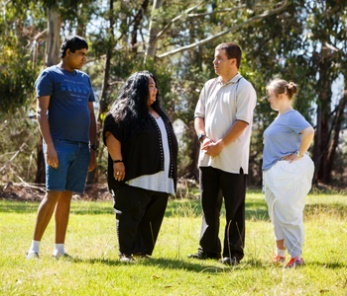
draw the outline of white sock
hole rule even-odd
[[[280,256],[285,257],[286,253],[286,249],[278,249],[277,247],[277,255]]]
[[[55,256],[59,254],[63,255],[64,254],[65,254],[64,248],[64,244],[55,244],[54,247],[53,255]]]
[[[32,240],[32,242],[28,253],[35,253],[33,252],[39,253],[40,245],[40,241],[38,241]]]

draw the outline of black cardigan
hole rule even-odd
[[[121,144],[121,150],[124,166],[125,164],[125,177],[122,183],[140,176],[158,173],[160,171],[164,170],[164,154],[162,140],[160,130],[158,125],[153,117],[149,116],[145,127],[139,132],[135,134],[127,130],[127,126],[121,123],[116,123],[111,113],[106,116],[104,123],[103,136],[104,143],[106,146],[106,140],[105,136],[106,132],[110,132]],[[176,137],[173,130],[172,125],[169,120],[164,114],[160,114],[165,124],[168,137],[170,154],[170,160],[169,177],[173,178],[176,189],[177,179],[177,160],[178,146]],[[115,180],[113,173],[113,161],[108,153],[108,163],[107,178],[109,190],[115,190],[120,184],[120,182]]]

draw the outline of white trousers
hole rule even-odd
[[[263,172],[263,188],[268,208],[269,215],[274,227],[274,231],[276,240],[284,240],[284,244],[288,251],[292,257],[301,256],[304,240],[304,233],[303,212],[305,205],[305,200],[307,195],[311,188],[314,169],[314,164],[308,155],[305,156],[291,163],[287,161],[279,161],[268,170]]]

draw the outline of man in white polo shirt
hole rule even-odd
[[[195,111],[195,119],[194,124],[196,133],[201,144],[201,149],[198,163],[200,174],[201,201],[203,213],[200,241],[200,246],[197,253],[189,255],[188,258],[205,259],[220,259],[222,263],[229,265],[237,265],[244,256],[246,179],[248,172],[249,150],[254,108],[256,104],[256,93],[253,87],[238,71],[240,65],[242,53],[241,48],[235,43],[223,43],[216,46],[213,64],[216,73],[219,77],[207,81],[202,90]],[[226,222],[223,251],[218,235],[219,231],[219,217],[224,196],[226,212]]]

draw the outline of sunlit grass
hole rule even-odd
[[[247,215],[245,257],[241,264],[235,268],[226,267],[213,260],[201,261],[187,259],[187,255],[197,251],[201,220],[201,208],[198,200],[170,200],[154,254],[151,260],[138,260],[135,264],[125,265],[118,262],[115,222],[111,201],[97,202],[73,201],[66,245],[67,252],[74,257],[73,261],[62,260],[56,261],[51,257],[54,237],[54,223],[50,224],[42,242],[40,260],[25,260],[25,254],[30,244],[38,204],[18,202],[0,201],[0,295],[7,295],[347,295],[347,196],[342,194],[317,194],[308,196],[305,217],[306,240],[304,248],[304,257],[307,265],[299,269],[289,270],[271,265],[274,246],[272,227],[268,217],[266,205],[260,192],[252,191],[247,194]],[[222,237],[224,222],[224,210],[222,212],[220,237]]]

